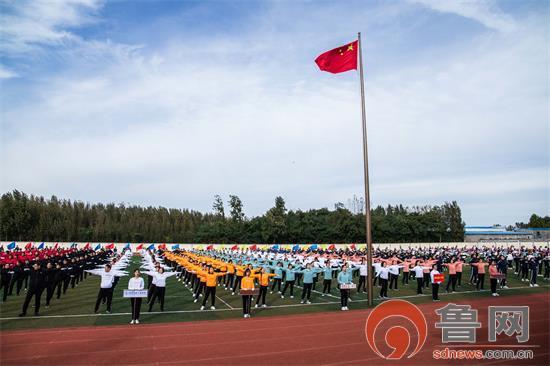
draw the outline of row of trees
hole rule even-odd
[[[230,195],[226,207],[220,195],[214,197],[213,212],[207,213],[184,209],[169,209],[162,207],[146,207],[109,204],[91,204],[78,201],[61,200],[54,196],[48,199],[15,191],[2,195],[0,202],[0,236],[5,240],[119,242],[242,243],[360,243],[365,241],[365,217],[363,213],[353,213],[341,203],[336,204],[332,211],[326,208],[303,211],[287,210],[284,199],[277,196],[274,206],[263,215],[250,218],[245,216],[242,202],[238,196]],[[373,241],[378,242],[437,242],[464,241],[464,227],[460,209],[455,201],[444,205],[407,208],[401,205],[375,208],[372,212]]]
[[[528,223],[522,223],[524,222],[516,223],[516,227],[521,229],[521,228],[525,229],[526,228],[550,228],[550,216],[545,216],[543,217],[536,214],[532,214]]]

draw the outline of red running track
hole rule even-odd
[[[365,339],[364,328],[369,311],[358,310],[346,312],[336,312],[215,321],[188,322],[165,324],[141,324],[137,326],[109,326],[8,331],[0,334],[0,360],[2,365],[185,365],[232,365],[252,363],[262,365],[375,365],[393,362],[383,360],[371,351]],[[433,360],[432,353],[434,349],[443,349],[440,330],[433,326],[439,319],[434,310],[445,305],[444,301],[419,306],[427,318],[429,334],[423,349],[411,359],[400,360],[398,364],[469,364],[550,365],[549,345],[550,303],[548,293],[523,296],[512,296],[461,301],[456,302],[471,305],[479,312],[479,321],[485,326],[477,331],[478,344],[487,344],[487,305],[530,305],[530,341],[520,346],[534,351],[535,359],[526,361],[511,361]],[[502,349],[505,345],[519,346],[513,337],[498,340],[496,344]]]

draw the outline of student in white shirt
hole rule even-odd
[[[142,302],[141,296],[136,298],[130,298],[132,309],[132,319],[130,324],[139,324],[140,311]],[[144,281],[138,268],[134,272],[134,276],[129,280],[128,287],[129,290],[144,290]]]
[[[441,273],[437,270],[437,266],[438,265],[434,264],[430,273],[430,278],[432,285],[432,297],[433,301],[439,301],[438,293],[439,289],[439,283],[435,283],[434,276],[439,274]]]
[[[362,258],[360,263],[359,264],[355,263],[351,263],[354,267],[359,268],[359,283],[357,287],[357,292],[360,293],[362,289],[364,291],[363,292],[367,293],[366,285],[368,273],[368,266],[365,260],[365,258]]]
[[[158,272],[151,272],[147,271],[143,273],[153,276],[154,281],[155,285],[155,289],[153,294],[149,302],[149,312],[151,312],[154,304],[158,297],[160,301],[160,305],[161,311],[164,311],[164,301],[165,295],[166,279],[171,276],[177,275],[180,272],[164,272],[164,269],[161,267],[159,267]]]
[[[94,312],[97,313],[101,302],[105,298],[107,307],[106,312],[109,313],[111,312],[111,306],[113,294],[113,287],[114,278],[124,276],[127,274],[119,271],[112,270],[110,264],[108,264],[102,269],[87,270],[87,272],[96,275],[101,276],[101,281],[100,288],[95,305]]]
[[[388,290],[388,286],[389,270],[386,266],[386,262],[381,262],[379,269],[378,275],[381,287],[379,297],[385,299],[389,298],[388,297],[387,290]]]
[[[392,289],[394,285],[396,292],[398,289],[398,280],[400,269],[401,268],[403,268],[403,265],[399,265],[397,261],[398,260],[393,260],[391,265],[387,267],[389,268],[388,269],[390,276],[389,288]]]
[[[374,271],[373,282],[373,286],[376,286],[377,284],[376,283],[379,278],[380,269],[382,266],[380,262],[373,262],[372,266],[373,266]],[[380,287],[380,281],[378,285]]]
[[[423,274],[425,267],[421,266],[419,261],[418,259],[415,263],[415,267],[412,268],[411,271],[414,272],[417,283],[417,295],[421,295],[423,292],[422,293],[423,283]]]

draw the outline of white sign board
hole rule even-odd
[[[126,298],[146,298],[148,295],[148,290],[133,290],[125,289],[123,292],[123,297]]]

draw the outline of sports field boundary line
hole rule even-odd
[[[119,313],[102,313],[55,315],[19,317],[12,317],[0,318],[0,321],[15,320],[21,320],[30,319],[35,320],[39,319],[62,318],[93,317],[100,316],[114,316],[131,315],[131,312],[123,312]],[[213,312],[236,311],[243,310],[239,308],[232,308],[228,309],[204,310],[178,310],[159,312],[142,312],[143,315],[152,314],[150,315],[167,314],[204,313]],[[308,303],[300,304],[270,305],[261,309],[278,308],[286,308],[308,306],[331,305],[341,303],[338,301],[333,301],[331,302],[322,302],[307,304]],[[401,299],[427,297],[431,297],[431,294],[422,294],[420,295],[410,295],[398,297],[394,297],[387,299],[372,299],[376,302],[380,302],[392,299]],[[449,296],[463,294],[489,292],[490,290],[483,289],[485,290],[475,290],[450,293],[441,293],[440,296]],[[523,290],[537,288],[538,287],[514,287],[512,288],[498,290],[500,291]],[[369,299],[361,299],[359,300],[353,300],[354,303],[367,302]],[[550,285],[539,285],[538,288],[550,286]],[[367,310],[365,309],[353,309],[356,310]]]
[[[216,295],[217,300],[218,299],[224,304],[231,310],[235,310],[235,308],[233,307],[220,297]]]
[[[214,296],[229,308],[229,310],[235,310],[235,308],[230,305],[220,297],[218,295]],[[191,288],[189,288],[182,280],[182,286],[186,288],[193,296],[194,294]],[[201,297],[205,295],[201,294]],[[180,282],[179,280],[178,282]]]
[[[333,295],[330,293],[323,293],[317,290],[312,289],[311,292],[312,292],[323,295],[331,297],[338,299],[341,299],[337,296]],[[294,286],[303,290],[303,287],[298,285],[296,285]]]

